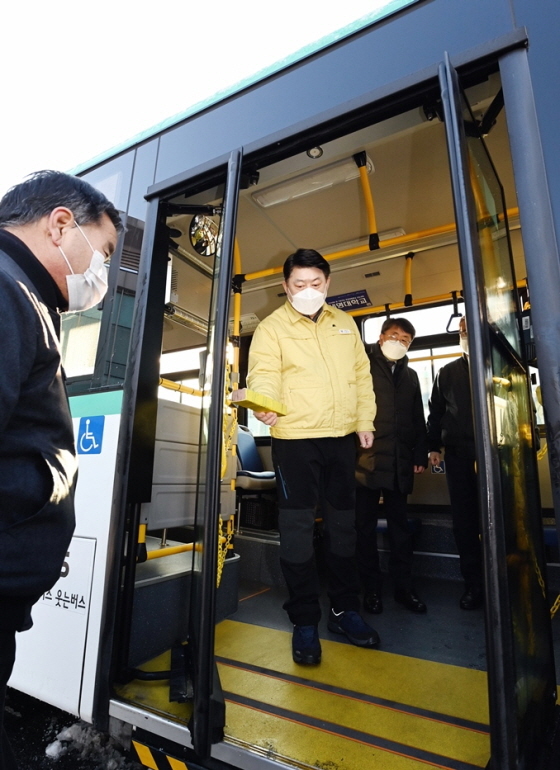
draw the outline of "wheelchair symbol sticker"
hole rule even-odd
[[[102,449],[105,416],[99,416],[81,417],[79,425],[77,444],[77,450],[78,454],[100,454]]]
[[[446,461],[442,460],[439,466],[431,466],[431,473],[434,474],[444,474],[446,473],[445,468],[445,462]]]

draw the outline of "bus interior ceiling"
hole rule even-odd
[[[459,577],[444,481],[424,473],[410,513],[420,519],[440,511],[440,544],[420,534],[418,563],[424,571],[417,584],[429,610],[420,618],[389,602],[385,613],[372,619],[382,638],[381,651],[359,650],[331,636],[322,620],[323,663],[316,669],[302,669],[291,661],[289,623],[281,608],[284,592],[277,560],[278,533],[273,528],[244,528],[238,518],[234,552],[240,554],[239,606],[226,603],[216,630],[216,654],[226,700],[226,740],[290,765],[341,768],[484,767],[489,757],[488,716],[485,668],[484,623],[482,611],[466,613],[458,609]],[[322,145],[315,159],[305,151],[260,169],[258,183],[240,191],[236,233],[243,275],[281,266],[286,257],[299,247],[315,248],[325,256],[369,243],[368,218],[358,177],[264,207],[258,195],[290,179],[311,182],[316,172],[364,151],[374,166],[368,177],[380,236],[395,237],[395,231],[419,235],[406,241],[332,261],[331,296],[365,290],[373,307],[403,304],[405,255],[413,251],[412,292],[415,307],[425,299],[460,292],[462,284],[455,232],[430,232],[455,223],[444,127],[437,117],[429,121],[421,106]],[[170,303],[188,313],[187,323],[167,311],[164,323],[162,353],[205,348],[214,261],[194,251],[189,235],[193,214],[169,215],[171,268]],[[505,116],[503,109],[485,139],[505,192],[517,280],[526,277]],[[264,318],[285,301],[280,273],[244,282],[241,315]],[[186,723],[190,712],[187,705],[172,703],[157,683],[134,681],[117,689],[119,696]],[[501,87],[496,73],[466,93],[476,118],[482,118]],[[138,645],[134,664],[149,668],[168,667],[162,645]],[[177,195],[171,202],[220,207],[224,190],[215,188],[189,196]],[[196,388],[196,363],[174,378]],[[155,517],[152,535],[175,524]],[[137,633],[146,636],[146,626],[139,620]],[[260,446],[265,465],[269,463],[266,446]],[[236,495],[229,486],[221,500]],[[432,328],[431,335],[442,334],[445,328]],[[388,548],[382,533],[379,547]],[[198,443],[198,425],[193,429]]]

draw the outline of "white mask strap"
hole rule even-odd
[[[59,249],[66,263],[72,274],[74,274],[74,272],[71,265],[64,252],[60,246],[58,246]]]
[[[75,224],[78,229],[92,250],[93,253],[95,251],[92,245],[84,232],[80,226],[76,221]]]

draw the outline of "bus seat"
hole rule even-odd
[[[238,430],[237,444],[238,468],[236,476],[236,490],[249,493],[257,493],[275,489],[276,485],[275,473],[264,469],[253,435],[247,427],[239,425]]]

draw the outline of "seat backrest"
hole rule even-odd
[[[254,437],[249,429],[246,426],[238,425],[238,434],[237,453],[242,470],[257,472],[264,471],[262,461],[258,452]]]

